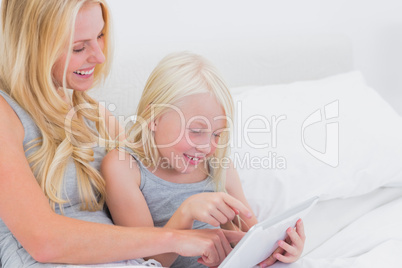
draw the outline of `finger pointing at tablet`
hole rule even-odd
[[[174,224],[175,228],[191,228],[194,220],[196,220],[207,223],[213,226],[217,227],[230,221],[233,220],[236,215],[240,215],[243,217],[248,218],[252,217],[251,211],[240,201],[226,193],[220,192],[210,192],[206,193],[200,193],[192,196],[185,200],[177,210],[169,221],[167,225]]]

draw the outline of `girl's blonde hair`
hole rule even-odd
[[[97,102],[90,97],[84,92],[73,91],[71,98],[66,102],[57,91],[61,91],[56,84],[52,75],[52,70],[56,60],[68,50],[66,62],[67,67],[71,55],[76,17],[81,8],[85,5],[91,3],[97,3],[101,6],[105,23],[104,30],[104,52],[106,59],[104,63],[96,66],[94,74],[95,83],[99,83],[109,73],[111,55],[110,28],[110,15],[106,3],[102,0],[3,0],[1,8],[0,53],[0,89],[6,92],[22,107],[29,113],[41,131],[42,137],[37,141],[31,141],[30,146],[26,151],[36,148],[29,156],[28,160],[37,180],[54,210],[56,203],[60,206],[68,201],[63,199],[62,181],[67,164],[72,158],[76,166],[80,196],[82,201],[82,209],[92,211],[102,209],[105,197],[105,188],[104,181],[98,171],[89,164],[93,159],[94,152],[92,148],[86,148],[81,144],[92,144],[98,140],[99,136],[105,140],[109,139],[105,126],[104,118],[100,116]],[[70,121],[70,132],[66,131],[65,122],[71,107],[75,107],[74,114]],[[83,118],[94,121],[98,131],[91,130]],[[66,68],[65,69],[63,83],[64,96],[68,96],[66,86]],[[75,109],[84,105],[87,109]]]
[[[131,148],[144,164],[151,166],[156,167],[160,157],[158,151],[152,132],[148,126],[152,120],[156,120],[162,115],[168,111],[170,105],[176,105],[183,97],[196,94],[208,92],[215,97],[222,106],[226,116],[226,130],[221,133],[217,148],[213,156],[214,160],[212,175],[218,190],[223,190],[225,181],[225,169],[221,168],[224,164],[222,160],[229,155],[229,137],[232,127],[231,120],[233,117],[233,101],[227,85],[215,67],[207,60],[201,56],[187,52],[171,53],[162,59],[153,71],[148,79],[140,100],[137,110],[137,118],[128,135],[130,143],[126,146]]]

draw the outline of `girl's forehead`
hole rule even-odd
[[[187,124],[192,123],[197,124],[216,125],[216,124],[225,126],[226,120],[224,108],[222,106],[214,96],[209,93],[201,93],[188,96],[181,98],[178,102],[173,105],[168,105],[166,112],[161,118],[165,118],[169,120],[182,120]]]
[[[200,93],[198,94],[190,95],[184,97],[178,101],[176,107],[183,112],[184,115],[191,116],[202,116],[211,117],[220,116],[224,116],[225,114],[224,108],[223,108],[221,103],[219,102],[215,96],[209,93]]]

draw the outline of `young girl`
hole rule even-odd
[[[206,60],[200,56],[183,52],[169,55],[162,60],[151,74],[143,92],[137,111],[137,118],[126,144],[127,152],[114,150],[104,157],[101,169],[106,181],[107,203],[115,224],[127,226],[154,226],[181,229],[192,229],[217,228],[221,225],[226,228],[236,227],[246,231],[257,222],[244,195],[238,175],[228,156],[229,151],[229,137],[231,132],[233,112],[233,103],[229,90],[215,68]],[[273,263],[277,259],[284,262],[294,262],[301,254],[305,240],[302,222],[299,220],[296,227],[287,229],[291,244],[279,240],[279,249],[268,259],[259,265],[265,267]],[[202,261],[197,262],[197,258],[184,258],[173,254],[153,256],[165,266],[178,267],[204,267]]]

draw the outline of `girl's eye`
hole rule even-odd
[[[199,129],[190,129],[191,134],[192,133],[197,133],[195,134],[201,133],[201,130]]]
[[[102,33],[96,38],[101,39],[104,35],[104,33]]]
[[[220,133],[213,133],[214,137],[218,138],[222,135]]]
[[[73,49],[74,54],[75,53],[78,53],[84,51],[85,47],[84,45],[82,48],[77,49]]]

